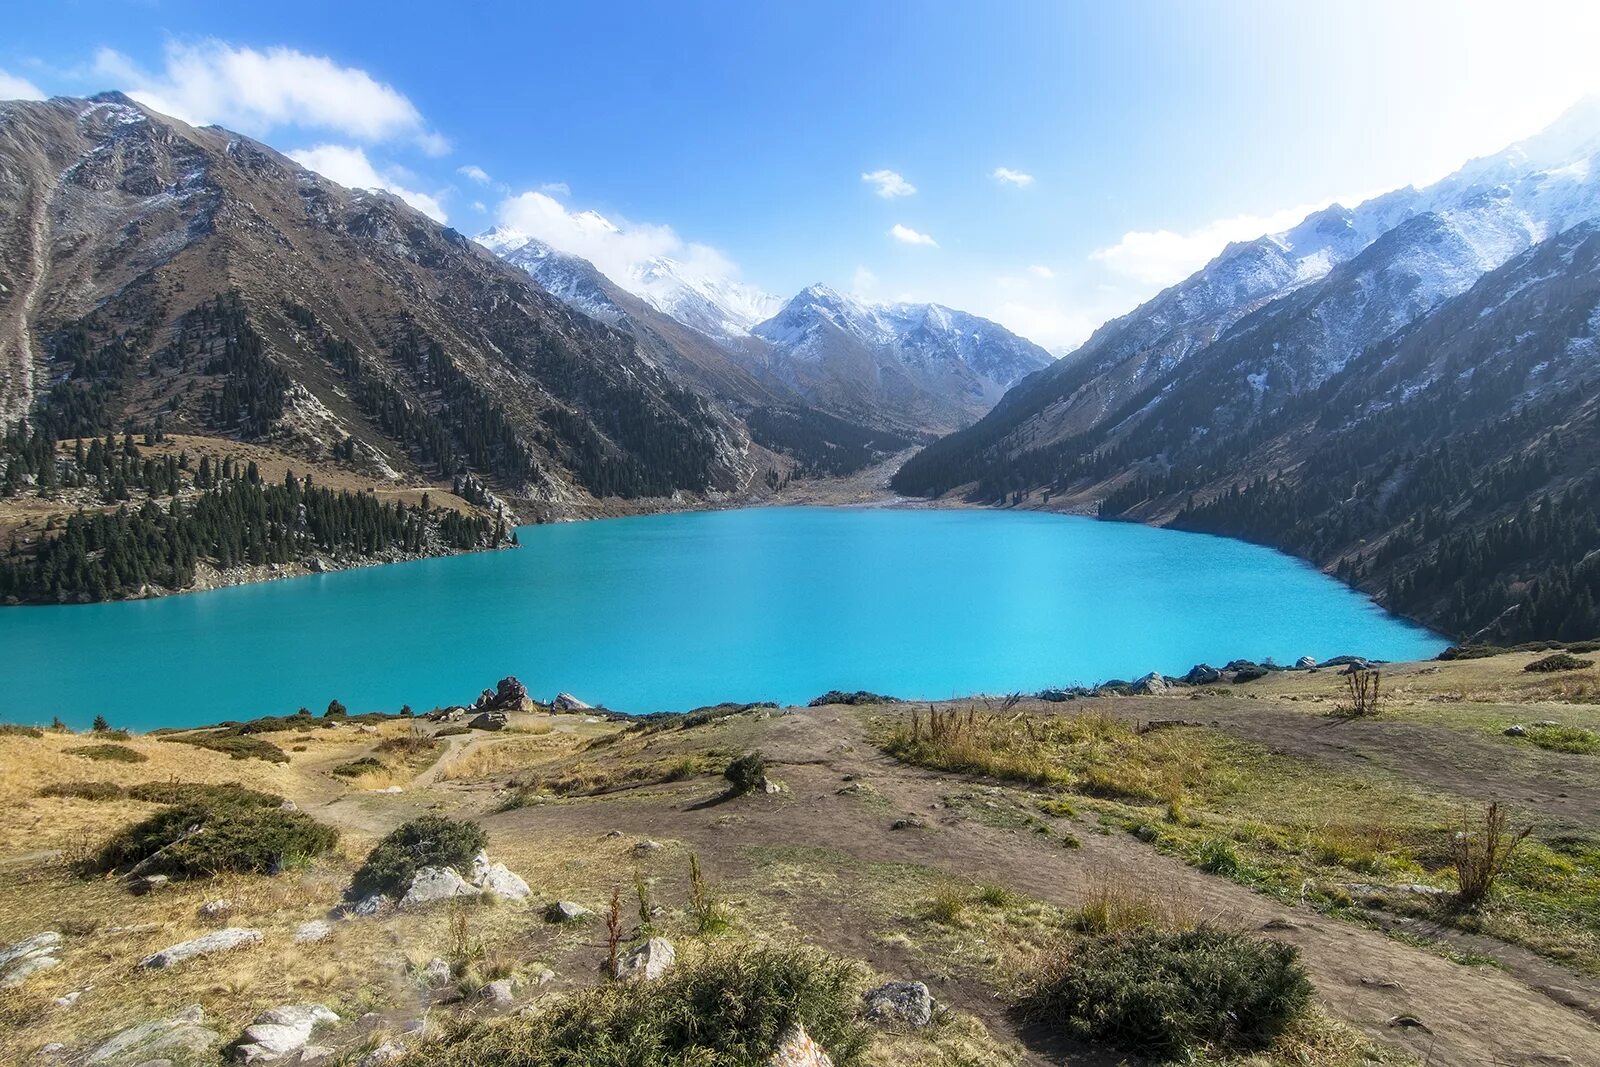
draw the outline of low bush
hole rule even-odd
[[[629,1067],[636,1065],[674,1065],[680,1067],[746,1067],[767,1062],[778,1041],[791,1026],[800,1022],[837,1067],[856,1067],[864,1062],[871,1035],[858,1018],[858,999],[863,977],[858,965],[809,949],[741,946],[709,951],[654,982],[609,985],[568,994],[547,1011],[497,1022],[469,1022],[414,1051],[400,1063],[406,1067]]]
[[[1440,661],[1464,660],[1489,658],[1505,654],[1510,650],[1502,647],[1490,645],[1465,645],[1461,646],[1450,646],[1436,657]]]
[[[364,897],[376,893],[399,893],[408,886],[421,867],[452,867],[465,872],[475,855],[486,847],[487,837],[480,825],[469,821],[458,822],[437,816],[423,816],[400,825],[381,840],[371,851],[353,879],[350,892],[352,897]]]
[[[388,766],[377,758],[370,756],[365,756],[355,760],[340,764],[332,768],[330,773],[336,776],[350,778],[358,777],[371,772],[386,770]]]
[[[186,804],[227,805],[246,807],[277,807],[284,801],[282,796],[244,787],[234,783],[194,783],[168,781],[143,783],[128,787],[127,794],[129,798],[150,803],[180,805]]]
[[[1600,652],[1600,639],[1590,640],[1570,643],[1566,644],[1565,648],[1567,652],[1576,654]]]
[[[1539,747],[1554,751],[1576,754],[1600,754],[1600,734],[1577,726],[1561,725],[1537,725],[1528,728],[1527,735],[1530,741]]]
[[[33,738],[42,738],[44,734],[43,730],[35,727],[8,723],[0,723],[0,736],[23,736]]]
[[[63,749],[65,753],[84,757],[96,760],[129,763],[138,763],[147,761],[149,757],[146,754],[119,744],[100,744],[74,746]]]
[[[1202,927],[1177,933],[1143,929],[1066,939],[1046,960],[1023,995],[1023,1007],[1035,1020],[1079,1040],[1102,1041],[1145,1055],[1173,1058],[1207,1052],[1224,1054],[1263,1049],[1307,1011],[1313,990],[1295,947],[1213,927]]]
[[[758,788],[766,773],[766,763],[764,755],[758,751],[741,755],[729,763],[724,773],[724,777],[730,784],[731,792],[738,794],[748,793]]]
[[[268,794],[216,787],[207,800],[182,802],[164,809],[114,834],[96,853],[79,866],[85,875],[137,870],[140,874],[161,873],[177,878],[199,878],[226,872],[272,873],[328,852],[337,841],[337,831],[298,811],[283,811]]]
[[[104,801],[124,798],[128,794],[125,788],[113,783],[98,781],[76,781],[50,784],[40,789],[37,795],[43,797],[71,798],[96,801]]]
[[[1546,673],[1584,669],[1594,666],[1595,661],[1582,659],[1566,653],[1556,653],[1528,663],[1523,669],[1527,672]]]
[[[898,698],[866,691],[849,692],[833,690],[816,697],[807,704],[811,707],[819,707],[831,705],[872,705],[895,704],[903,702]]]
[[[255,735],[229,732],[208,732],[165,737],[164,741],[191,745],[227,754],[232,759],[241,759],[253,758],[275,763],[289,763],[289,756],[275,744]]]

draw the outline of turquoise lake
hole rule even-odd
[[[680,710],[727,700],[801,703],[829,689],[866,689],[913,699],[1034,690],[1245,658],[1289,663],[1303,655],[1413,659],[1435,655],[1446,643],[1293,558],[1239,541],[1094,520],[1023,512],[812,508],[766,508],[522,527],[520,549],[421,561],[138,602],[0,609],[0,720],[38,722],[57,715],[77,727],[103,712],[116,726],[141,729],[322,709],[335,697],[357,712],[464,703],[505,675],[517,675],[542,700],[562,690],[625,712]]]

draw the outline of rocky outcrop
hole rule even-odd
[[[568,692],[560,692],[553,700],[551,705],[554,710],[561,711],[573,711],[592,710],[592,706]]]
[[[521,711],[527,704],[529,697],[526,687],[514,676],[507,676],[499,681],[493,690],[485,689],[474,704],[472,710],[479,711],[500,711],[504,712]]]
[[[165,969],[195,957],[229,951],[260,943],[264,937],[258,929],[228,928],[171,946],[142,959],[137,966],[142,969]]]
[[[870,990],[863,996],[866,1017],[874,1022],[897,1024],[922,1028],[932,1022],[935,1004],[927,985],[922,982],[891,981]]]
[[[280,1062],[298,1056],[307,1046],[314,1030],[318,1025],[337,1022],[340,1017],[322,1004],[283,1005],[261,1013],[245,1030],[234,1050],[234,1058],[239,1062],[248,1064]]]
[[[62,941],[61,935],[53,931],[45,931],[0,949],[0,988],[12,988],[20,985],[33,974],[56,967],[62,962],[56,954]]]
[[[675,950],[671,943],[662,938],[652,937],[647,942],[624,955],[617,963],[615,976],[618,980],[651,981],[661,978],[674,966],[676,957]]]
[[[1157,695],[1170,691],[1172,686],[1162,675],[1156,672],[1151,672],[1137,680],[1131,685],[1129,691],[1137,695]]]
[[[204,1026],[204,1011],[198,1004],[187,1008],[170,1017],[139,1024],[119,1032],[97,1047],[84,1062],[89,1065],[113,1065],[119,1067],[164,1059],[199,1059],[221,1039],[217,1032]]]

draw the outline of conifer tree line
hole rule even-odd
[[[179,590],[194,583],[197,562],[205,560],[222,569],[251,565],[293,563],[321,553],[338,558],[367,558],[440,549],[464,550],[500,546],[512,536],[502,521],[446,510],[432,511],[426,498],[421,505],[385,504],[371,494],[325,489],[289,473],[281,484],[263,484],[257,465],[225,459],[214,467],[207,456],[195,478],[201,494],[174,498],[164,507],[152,498],[136,508],[124,505],[113,512],[78,513],[68,518],[60,535],[43,540],[29,555],[13,542],[0,564],[0,597],[27,601],[104,600],[136,594],[147,585]],[[16,430],[6,435],[7,444],[25,436]]]
[[[894,453],[911,447],[916,442],[899,434],[864,427],[814,409],[799,407],[764,407],[750,411],[744,419],[753,440],[765,447],[795,459],[802,476],[839,476],[853,473]]]

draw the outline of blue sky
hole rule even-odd
[[[1015,3],[890,2],[553,4],[256,4],[42,0],[13,5],[0,46],[0,95],[79,94],[119,87],[190,121],[216,121],[255,136],[348,184],[384,184],[467,234],[512,220],[615,271],[635,257],[664,252],[784,296],[816,280],[875,299],[932,299],[988,315],[1053,348],[1064,349],[1236,240],[1284,227],[1311,208],[1433,178],[1541,127],[1579,96],[1600,88],[1600,4],[1520,3],[1514,17],[1492,4],[1403,2]]]

